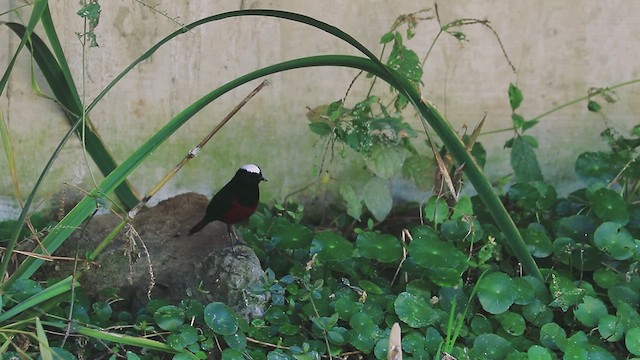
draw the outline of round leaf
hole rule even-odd
[[[277,248],[282,249],[301,249],[309,247],[314,237],[314,234],[312,230],[302,225],[292,223],[282,218],[277,218],[274,224],[274,228],[272,238],[272,240]]]
[[[640,304],[640,294],[636,291],[628,286],[622,285],[617,285],[612,287],[607,290],[608,298],[616,308],[620,308],[625,304],[630,305],[636,309]]]
[[[389,262],[400,261],[402,254],[402,247],[399,240],[394,236],[387,234],[381,234],[373,232],[365,232],[360,234],[359,234],[356,240],[356,247],[362,256],[369,259],[377,260],[381,262]]]
[[[346,203],[347,207],[347,214],[353,218],[359,220],[362,212],[362,201],[352,186],[346,183],[341,183],[339,190],[340,195]]]
[[[589,296],[585,296],[582,303],[578,305],[576,309],[574,310],[574,314],[578,320],[586,327],[595,327],[600,319],[607,314],[607,310],[605,304],[600,300],[596,298]]]
[[[394,302],[394,306],[396,313],[401,320],[413,328],[419,328],[434,324],[440,319],[435,309],[432,308],[430,304],[426,302],[421,298],[405,292],[399,294]]]
[[[384,179],[390,179],[398,173],[401,169],[407,153],[405,149],[401,147],[390,147],[379,145],[374,147],[369,157],[365,158],[365,162],[368,168],[378,177]]]
[[[524,333],[525,329],[525,321],[523,317],[519,314],[512,312],[507,311],[496,316],[501,326],[505,331],[511,335],[516,336],[520,336]]]
[[[363,188],[363,199],[365,204],[374,217],[379,221],[381,221],[385,219],[391,210],[393,203],[388,181],[379,177],[372,177]]]
[[[184,322],[184,310],[173,305],[168,305],[160,308],[154,312],[154,319],[160,328],[167,331],[173,331],[179,328]]]
[[[515,300],[515,293],[512,279],[506,274],[498,272],[494,272],[487,275],[482,278],[478,287],[478,297],[483,308],[486,311],[493,314],[499,314],[508,310]]]
[[[525,305],[531,303],[534,299],[536,294],[534,292],[533,287],[529,281],[524,278],[519,277],[512,280],[515,292],[514,303],[518,305]]]
[[[613,155],[603,152],[587,152],[580,155],[576,161],[575,166],[575,171],[579,178],[588,183],[593,183],[597,182],[602,183],[607,183],[614,179],[620,170],[620,167]]]
[[[247,340],[246,335],[241,331],[239,331],[235,333],[230,335],[224,335],[225,342],[232,348],[237,350],[242,351],[246,348],[247,344]]]
[[[598,330],[602,338],[607,341],[611,342],[615,342],[621,340],[623,336],[625,328],[624,323],[621,319],[613,315],[607,314],[600,319],[598,323]]]
[[[527,245],[529,250],[534,257],[540,258],[544,258],[550,255],[553,251],[553,246],[544,228],[541,224],[535,223],[531,223],[523,233],[523,237]]]
[[[528,349],[527,354],[529,360],[551,360],[553,359],[549,350],[541,346],[537,345],[533,345]]]
[[[618,284],[620,282],[620,278],[617,273],[615,273],[612,269],[608,268],[602,268],[596,270],[593,275],[593,277],[595,284],[602,288],[607,289]]]
[[[188,325],[182,325],[175,331],[167,337],[167,344],[173,348],[177,350],[181,350],[190,345],[196,342],[198,338],[198,334],[197,330],[193,327]]]
[[[616,260],[625,260],[633,256],[636,251],[636,244],[631,234],[623,227],[619,224],[611,222],[604,222],[596,230],[594,234],[594,244],[602,251],[603,251]]]
[[[338,260],[343,260],[351,258],[353,250],[353,244],[345,239],[344,237],[337,233],[328,231],[324,231],[315,234],[313,241],[313,247],[318,249],[318,259],[323,261]]]
[[[222,353],[222,360],[245,360],[245,358],[241,351],[231,348],[226,348]],[[288,359],[288,357],[284,357],[281,359]]]
[[[237,317],[233,310],[223,303],[215,302],[205,306],[204,315],[205,323],[215,332],[222,335],[232,335],[238,331],[238,322]]]
[[[402,336],[401,342],[401,346],[403,351],[409,353],[413,353],[419,350],[424,349],[426,344],[425,337],[416,331],[410,331]]]
[[[474,341],[473,353],[477,356],[476,358],[497,360],[501,359],[505,359],[507,355],[513,351],[512,345],[506,339],[494,334],[480,334]]]
[[[608,221],[617,223],[621,225],[626,225],[629,221],[629,213],[627,209],[627,204],[617,192],[607,188],[601,188],[588,196],[590,202],[594,211],[598,217],[604,221]]]
[[[540,343],[547,348],[555,350],[562,348],[567,339],[566,331],[556,323],[548,323],[542,326],[540,330]]]
[[[476,335],[487,333],[493,333],[494,331],[491,321],[487,318],[483,316],[475,315],[471,321],[471,331]]]
[[[625,344],[628,351],[636,356],[640,356],[640,327],[635,327],[628,330],[625,337]]]
[[[436,225],[441,223],[448,218],[449,207],[443,197],[431,196],[425,205],[423,212],[423,217],[431,222]]]
[[[427,227],[421,227],[414,230],[414,239],[409,245],[408,249],[411,259],[420,266],[428,270],[429,277],[435,283],[439,285],[448,287],[457,285],[460,280],[460,276],[468,267],[468,260],[466,255],[455,248],[452,244],[441,241],[435,231]]]
[[[575,215],[559,219],[557,223],[556,237],[568,237],[579,243],[586,243],[589,237],[595,229],[595,226],[591,220],[582,215]]]

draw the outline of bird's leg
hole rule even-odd
[[[235,243],[238,242],[238,238],[234,228],[232,224],[227,224],[227,227],[228,233],[231,249],[232,254],[236,254]]]

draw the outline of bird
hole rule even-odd
[[[215,221],[220,221],[226,224],[232,248],[234,241],[231,234],[235,235],[232,226],[249,218],[256,209],[259,202],[259,183],[263,181],[268,181],[263,176],[261,169],[255,164],[246,164],[239,168],[233,178],[213,196],[206,209],[205,214],[201,221],[191,228],[189,232],[189,237],[203,229],[209,223]]]

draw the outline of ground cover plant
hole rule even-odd
[[[372,176],[360,194],[348,183],[339,184],[340,201],[322,220],[306,218],[303,206],[292,202],[261,208],[240,231],[245,241],[255,250],[267,272],[263,282],[248,291],[270,295],[265,317],[247,323],[223,303],[203,304],[188,298],[175,305],[157,299],[135,312],[117,310],[118,294],[106,291],[97,300],[86,297],[77,279],[36,279],[32,276],[43,261],[33,257],[24,258],[0,285],[2,304],[0,319],[3,358],[53,358],[202,359],[213,356],[229,359],[387,358],[389,333],[393,323],[400,323],[404,359],[611,359],[640,357],[640,326],[637,240],[640,236],[640,166],[637,162],[640,126],[623,135],[610,126],[602,135],[610,150],[577,155],[574,169],[586,187],[561,198],[539,168],[535,154],[537,140],[525,132],[538,124],[543,116],[528,117],[518,112],[525,96],[515,84],[505,87],[505,99],[511,103],[514,135],[505,145],[510,150],[513,175],[507,179],[505,191],[499,198],[481,172],[485,155],[480,140],[481,127],[460,137],[432,106],[421,101],[419,91],[423,62],[403,43],[422,18],[438,22],[437,13],[425,11],[402,16],[380,40],[389,53],[376,57],[353,38],[330,26],[300,15],[276,11],[249,10],[216,15],[188,25],[165,38],[128,67],[88,107],[81,103],[57,39],[46,1],[36,2],[28,25],[8,24],[21,38],[51,83],[61,83],[63,88],[51,87],[55,97],[66,109],[72,127],[60,148],[71,135],[86,136],[89,111],[130,69],[186,30],[228,17],[243,16],[267,16],[301,22],[336,35],[363,52],[368,58],[333,56],[302,58],[264,68],[217,88],[185,109],[120,165],[109,160],[106,146],[89,137],[81,138],[93,147],[91,155],[107,177],[62,220],[48,229],[40,253],[52,252],[115,191],[126,210],[138,201],[124,183],[127,175],[191,116],[231,88],[274,72],[310,66],[350,66],[372,75],[364,81],[385,81],[393,87],[391,94],[369,94],[364,100],[345,98],[310,110],[310,129],[328,144],[320,151],[331,151],[335,145],[361,156]],[[396,176],[404,176],[423,188],[435,183],[434,195],[423,204],[409,204],[393,210],[387,181]],[[10,254],[21,236],[38,184],[25,203],[20,220],[4,225],[7,232],[1,272],[9,270]],[[615,101],[614,88],[638,82],[631,82],[593,90],[574,102],[601,113],[603,102]],[[401,114],[410,105],[422,116],[426,141],[433,152],[422,155],[415,147],[419,132],[408,125]],[[484,20],[459,20],[440,26],[442,32],[465,42],[464,26],[490,26]],[[85,46],[97,41],[91,29],[96,26],[100,11],[95,2],[78,11],[88,22]],[[43,23],[53,52],[32,32],[38,22]],[[407,210],[416,215],[410,221],[394,222],[394,215]],[[473,185],[478,195],[464,196],[459,192],[464,183]],[[10,136],[3,125],[3,143],[10,159]],[[0,83],[3,91],[13,62]],[[431,169],[433,181],[424,177]],[[320,182],[334,181],[322,176]]]

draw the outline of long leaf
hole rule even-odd
[[[115,78],[87,108],[87,112],[129,71],[139,63],[149,57],[160,47],[174,37],[205,23],[229,17],[255,15],[278,17],[300,22],[319,28],[336,36],[351,44],[368,56],[370,60],[349,56],[320,56],[294,60],[264,68],[234,80],[211,92],[180,113],[144,144],[107,177],[103,181],[99,187],[81,201],[51,232],[43,241],[48,251],[54,251],[69,235],[92,211],[95,206],[92,199],[100,194],[110,192],[136,167],[158,146],[194,114],[216,98],[231,89],[254,79],[276,72],[307,66],[346,66],[361,69],[380,77],[395,87],[408,98],[421,114],[424,127],[431,126],[457,161],[466,164],[465,170],[472,184],[502,230],[527,273],[541,278],[540,273],[515,225],[484,175],[449,124],[434,107],[423,102],[417,90],[413,85],[380,62],[373,54],[349,35],[334,27],[303,15],[271,10],[244,10],[216,15],[194,22],[167,36],[145,53]],[[43,261],[29,257],[18,269],[4,286],[18,278],[31,275]]]
[[[152,350],[170,353],[178,353],[178,351],[163,343],[142,337],[138,337],[117,333],[107,331],[83,326],[77,326],[75,329],[77,333],[94,338],[99,340],[117,343],[119,344],[135,346]],[[57,322],[43,321],[42,323],[46,325],[62,329],[66,328],[66,324]],[[192,358],[196,359],[194,355]],[[190,354],[186,353],[184,354],[188,355]]]
[[[0,315],[0,324],[12,318],[18,314],[50,299],[71,290],[73,278],[74,277],[70,276],[55,284],[33,295],[20,303],[19,303]]]
[[[54,56],[41,38],[36,33],[31,34],[31,43],[27,46],[43,74],[55,98],[59,102],[70,125],[73,126],[76,122],[81,121],[83,106],[70,73],[50,18],[50,14],[47,10],[43,15],[43,21],[53,47],[58,58]],[[87,151],[103,175],[107,175],[117,167],[116,162],[97,133],[93,130],[93,126],[85,126],[83,130],[80,126],[76,131],[77,136],[81,138],[83,133]],[[128,182],[124,182],[115,191],[116,195],[122,202],[125,208],[130,209],[138,203],[139,197]],[[6,25],[19,36],[25,36],[26,30],[20,23],[6,23]],[[90,123],[88,117],[86,123]]]
[[[27,43],[29,38],[43,13],[46,9],[48,5],[47,0],[36,2],[32,11],[25,33],[15,53],[7,67],[0,81],[0,95],[2,94],[8,82],[9,77],[18,56],[22,49]],[[40,186],[37,182],[24,204],[20,215],[12,230],[11,236],[8,241],[0,265],[0,276],[6,273],[10,258],[17,243],[17,241],[27,217],[29,209],[37,188]]]

